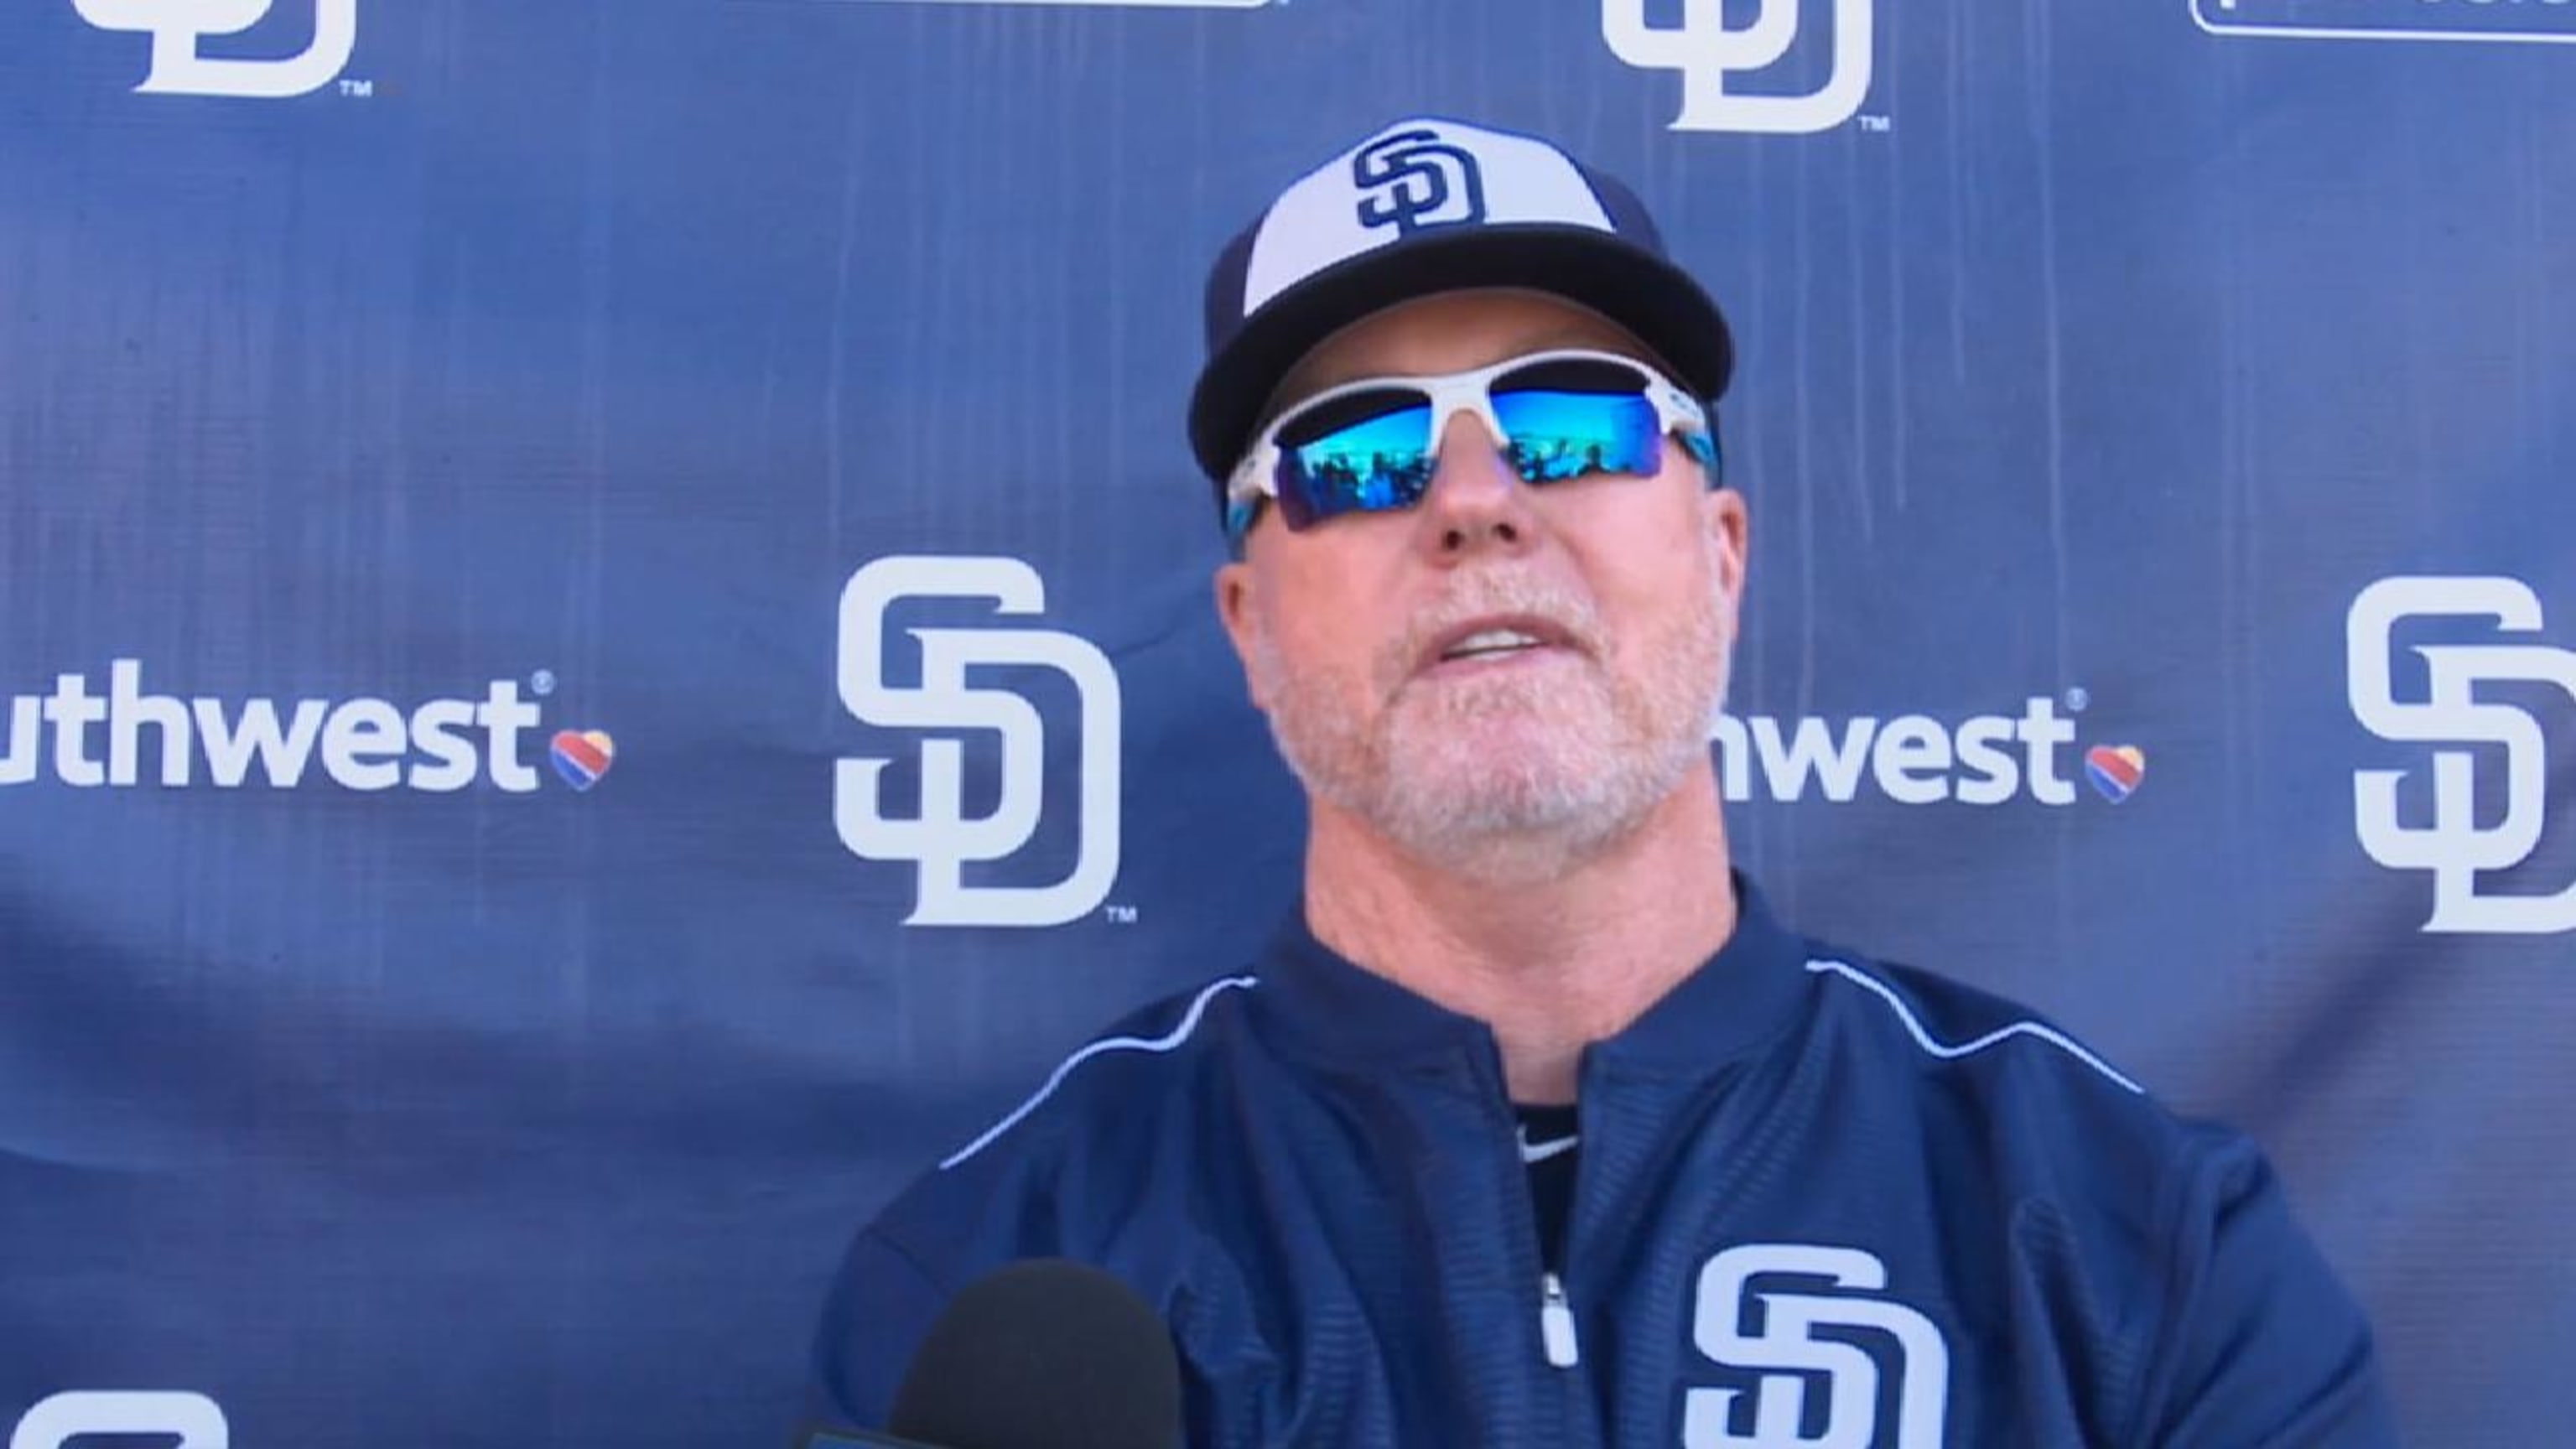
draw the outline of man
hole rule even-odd
[[[1110,1268],[1168,1319],[1184,1362],[1191,1444],[1925,1448],[1934,1445],[2376,1445],[2393,1441],[2365,1323],[2293,1221],[2262,1158],[2239,1136],[2173,1120],[2101,1058],[2008,1002],[1793,936],[1732,870],[1706,734],[1724,687],[1748,559],[1745,499],[1726,485],[1711,414],[1733,360],[1717,306],[1669,260],[1633,196],[1545,143],[1444,120],[1396,124],[1292,185],[1221,258],[1209,289],[1211,353],[1191,405],[1191,435],[1237,549],[1216,580],[1218,613],[1312,810],[1302,909],[1258,962],[1135,1017],[1071,1058],[1029,1103],[952,1156],[858,1237],[817,1344],[823,1411],[879,1423],[914,1341],[951,1292],[1007,1260],[1060,1254]]]

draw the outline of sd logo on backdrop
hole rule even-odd
[[[1106,655],[1086,639],[1043,627],[906,629],[919,649],[919,684],[906,689],[886,679],[886,613],[899,600],[923,598],[986,599],[1004,616],[1038,615],[1045,607],[1044,584],[1022,559],[895,556],[865,564],[845,584],[839,608],[838,688],[845,706],[862,722],[897,730],[993,731],[1000,741],[999,798],[990,814],[967,816],[963,741],[933,736],[920,744],[920,806],[914,818],[893,818],[883,812],[881,779],[889,758],[847,757],[836,764],[833,807],[836,830],[847,849],[868,860],[911,862],[917,869],[916,903],[906,925],[1052,927],[1079,918],[1103,903],[1118,873],[1121,699],[1117,677]],[[1002,861],[1026,848],[1037,832],[1045,800],[1049,722],[1032,701],[1006,689],[968,686],[968,670],[975,667],[1041,666],[1069,679],[1078,697],[1078,840],[1075,862],[1064,878],[1044,886],[967,883],[964,865]]]
[[[201,54],[201,39],[245,32],[269,16],[275,0],[71,0],[81,18],[101,30],[144,32],[152,37],[150,70],[135,88],[139,92],[255,98],[283,98],[306,94],[329,84],[348,66],[357,39],[357,0],[312,0],[313,28],[309,45],[301,52],[281,58],[218,57]]]
[[[2347,615],[2348,687],[2352,712],[2364,727],[2384,740],[2444,746],[2431,752],[2430,824],[2407,825],[2399,803],[2406,770],[2368,769],[2354,773],[2354,823],[2362,848],[2375,862],[2392,869],[2432,873],[2434,905],[2422,928],[2428,932],[2539,934],[2576,930],[2576,881],[2553,894],[2482,894],[2479,877],[2520,866],[2539,850],[2548,813],[2549,745],[2540,717],[2520,705],[2478,695],[2480,684],[2552,684],[2576,702],[2576,651],[2527,638],[2492,644],[2414,646],[2423,663],[2424,699],[2400,699],[2393,678],[2394,630],[2409,618],[2474,617],[2490,619],[2500,634],[2530,636],[2543,629],[2542,602],[2528,584],[2511,577],[2395,577],[2378,580],[2359,593]],[[2481,824],[2476,807],[2479,759],[2472,746],[2503,750],[2502,818]]]
[[[19,1420],[9,1439],[9,1449],[69,1449],[102,1437],[151,1439],[175,1449],[230,1449],[230,1426],[217,1402],[199,1393],[179,1391],[102,1390],[56,1392],[32,1406]]]
[[[1833,0],[1830,63],[1822,86],[1802,94],[1746,93],[1732,86],[1735,79],[1780,67],[1801,35],[1803,11],[1823,7],[1814,0],[1759,0],[1752,23],[1739,29],[1727,26],[1722,0],[1683,0],[1679,26],[1651,26],[1647,0],[1603,0],[1601,23],[1604,42],[1621,61],[1640,68],[1674,70],[1682,76],[1682,101],[1673,130],[1793,134],[1825,131],[1852,119],[1867,97],[1874,71],[1874,0]]]

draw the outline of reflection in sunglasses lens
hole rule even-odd
[[[1633,391],[1624,395],[1522,391],[1497,396],[1493,403],[1510,441],[1507,450],[1512,468],[1523,481],[1536,485],[1605,473],[1647,475],[1656,471],[1660,463],[1659,429],[1652,403]]]
[[[1283,448],[1278,482],[1283,514],[1293,528],[1351,511],[1377,511],[1412,506],[1427,486],[1432,468],[1428,404],[1421,403],[1328,433],[1301,446]]]

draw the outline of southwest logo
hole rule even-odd
[[[2135,790],[2145,775],[2147,762],[2144,752],[2134,745],[2111,746],[2096,745],[2085,756],[2088,780],[2102,797],[2114,804],[2124,803]]]
[[[104,692],[85,673],[59,673],[50,692],[0,698],[0,786],[29,784],[46,775],[70,787],[299,788],[317,773],[346,790],[450,793],[484,784],[503,793],[524,794],[539,789],[543,777],[524,756],[544,722],[541,704],[522,695],[517,679],[492,679],[476,694],[400,702],[377,697],[307,698],[181,696],[147,691],[140,659],[112,659]],[[609,767],[615,747],[604,731],[561,731],[552,739],[556,770],[576,789],[588,789]],[[532,685],[540,699],[554,689],[553,675],[540,670]]]
[[[599,730],[580,731],[564,730],[553,735],[550,752],[552,763],[559,776],[576,791],[587,791],[604,777],[614,763],[615,747],[611,735]]]
[[[1948,721],[1918,714],[1840,718],[1719,715],[1712,726],[1724,799],[1795,803],[1814,794],[1829,802],[1849,803],[1869,791],[1893,804],[1926,805],[1947,802],[1990,807],[2021,799],[2052,807],[2072,805],[2081,796],[2071,767],[2079,764],[2097,792],[2114,804],[2124,801],[2143,779],[2147,762],[2144,750],[2134,745],[2099,745],[2079,751],[2076,724],[2059,713],[2056,699],[2032,695],[2018,716],[1989,714]],[[2082,691],[2069,691],[2069,709],[2084,708]]]

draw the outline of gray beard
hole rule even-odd
[[[1292,678],[1265,621],[1256,618],[1250,653],[1282,758],[1310,793],[1356,818],[1403,853],[1441,872],[1497,884],[1539,881],[1598,855],[1632,835],[1706,755],[1710,725],[1726,695],[1731,641],[1722,604],[1713,591],[1660,632],[1643,678],[1614,677],[1609,646],[1584,602],[1527,580],[1481,575],[1421,621],[1382,656],[1366,702],[1384,701],[1378,710],[1354,708],[1334,679]],[[1583,680],[1550,688],[1511,674],[1418,687],[1403,683],[1426,640],[1453,621],[1489,612],[1529,612],[1565,624],[1585,648]],[[1520,721],[1512,749],[1479,751],[1470,731],[1502,715]]]

